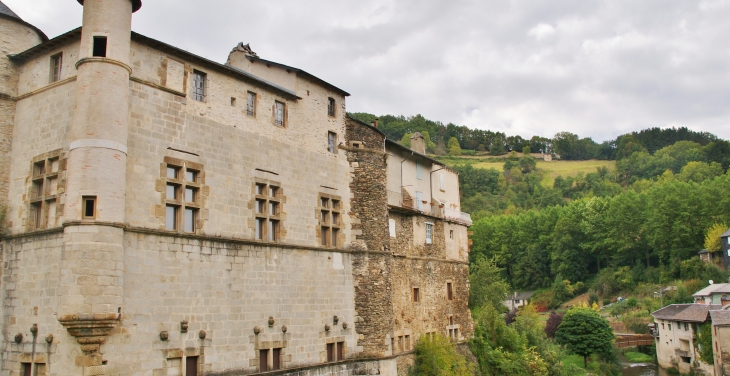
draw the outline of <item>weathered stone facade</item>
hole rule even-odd
[[[33,27],[0,12],[1,45],[0,82],[0,150],[6,163],[0,163],[0,196],[7,207],[7,234],[2,241],[0,375],[20,375],[29,368],[37,375],[188,375],[239,375],[266,372],[284,375],[403,375],[413,360],[412,349],[421,334],[437,332],[462,340],[470,336],[465,237],[466,226],[438,212],[424,212],[390,204],[390,184],[406,192],[402,179],[391,182],[394,164],[416,173],[411,160],[394,160],[384,135],[375,127],[346,117],[346,92],[303,71],[259,58],[246,46],[234,48],[225,66],[130,31],[132,12],[139,8],[139,0],[84,0],[84,26],[48,41]],[[453,210],[458,210],[458,183],[455,173],[430,166],[426,176],[445,181],[430,200],[447,199]],[[432,244],[424,244],[426,221],[432,224]],[[421,288],[423,300],[412,303],[413,286]],[[109,41],[102,50],[92,47],[101,39]],[[454,298],[446,298],[447,282]]]

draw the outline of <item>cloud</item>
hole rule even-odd
[[[725,47],[730,30],[730,0],[706,0],[695,2],[600,0],[589,2],[578,0],[528,1],[433,0],[313,1],[238,1],[146,0],[141,10],[134,15],[133,28],[138,32],[221,62],[238,42],[247,42],[261,57],[299,67],[350,92],[347,110],[385,114],[422,115],[435,120],[513,134],[551,136],[560,131],[568,131],[600,141],[647,127],[684,126],[730,138],[730,57]],[[2,0],[15,12],[53,36],[80,25],[82,7],[72,0]]]

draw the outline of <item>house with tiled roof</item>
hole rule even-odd
[[[730,375],[730,304],[721,310],[714,310],[710,311],[713,328],[712,327],[713,348],[715,375]]]
[[[712,284],[694,294],[694,302],[700,304],[713,304],[723,306],[730,304],[730,283],[719,283],[717,284]]]
[[[673,304],[651,313],[654,318],[655,329],[653,333],[655,339],[658,364],[663,368],[676,368],[683,373],[702,373],[710,375],[714,374],[714,366],[701,361],[698,354],[698,347],[695,343],[696,335],[700,329],[700,325],[710,321],[710,311],[721,309],[721,305],[705,304]]]

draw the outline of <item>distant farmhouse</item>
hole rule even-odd
[[[387,139],[376,123],[366,124],[346,116],[347,92],[303,70],[261,58],[246,44],[235,45],[224,65],[131,31],[132,14],[142,8],[141,0],[77,0],[84,8],[82,27],[51,39],[0,2],[0,160],[0,200],[6,207],[6,235],[2,238],[1,375],[235,375],[273,372],[278,375],[404,375],[413,361],[416,342],[439,333],[462,345],[474,333],[468,301],[469,214],[461,212],[458,173],[425,155],[423,137],[416,133],[409,149]]]

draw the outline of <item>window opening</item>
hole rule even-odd
[[[337,361],[341,361],[344,360],[344,342],[337,342],[336,345],[336,351]]]
[[[207,74],[196,70],[193,70],[193,99],[200,102],[204,102],[206,95],[206,84]]]
[[[107,36],[93,36],[93,57],[107,57]]]
[[[197,376],[198,374],[198,357],[196,356],[194,357],[186,357],[186,371],[185,375],[188,376]]]
[[[447,283],[447,300],[453,300],[453,292],[452,283],[448,282],[450,283]]]
[[[31,370],[32,372],[32,364],[30,363],[21,363],[21,371],[23,376],[30,376],[32,375]]]
[[[269,349],[262,349],[264,350],[259,350],[259,368],[260,368],[259,372],[265,372],[269,370],[268,367],[268,357]]]
[[[327,358],[327,362],[335,362],[335,345],[334,343],[330,343],[326,345]]]
[[[231,97],[230,101],[230,105],[233,107],[237,106],[236,105],[236,99],[235,97]]]
[[[422,180],[423,178],[423,170],[422,166],[420,162],[416,161],[416,176],[418,180]]]
[[[328,150],[331,154],[336,152],[336,144],[337,134],[333,132],[328,132]]]
[[[254,117],[256,113],[256,93],[250,92],[251,91],[247,92],[247,115],[250,116]]]
[[[280,226],[281,201],[279,197],[281,191],[280,187],[270,184],[260,183],[256,183],[254,188],[256,196],[255,201],[255,222],[254,237],[258,240],[275,241],[279,240]]]
[[[453,232],[454,234],[453,230],[450,230],[449,235],[450,239],[453,239]]]
[[[445,190],[445,181],[444,176],[443,174],[439,174],[439,180],[440,188],[441,190]]]
[[[52,56],[51,59],[51,65],[50,70],[51,68],[50,81],[51,83],[59,81],[61,79],[62,67],[63,53],[59,53]]]
[[[395,220],[391,218],[390,220],[389,218],[389,233],[391,238],[395,238],[396,237],[396,233]]]
[[[420,293],[419,288],[413,288],[413,302],[419,302],[420,300],[419,291]]]
[[[329,247],[338,247],[338,238],[340,231],[340,220],[341,216],[340,207],[341,204],[339,196],[326,196],[321,194],[319,198],[320,228],[320,242],[322,246]]]
[[[31,182],[29,196],[28,226],[30,230],[46,228],[49,226],[55,226],[56,222],[56,208],[58,192],[58,176],[60,160],[58,156],[52,156],[33,163],[31,169]],[[84,218],[84,211],[82,207],[82,218]]]
[[[412,348],[411,347],[410,335],[405,335],[405,347],[406,351],[408,351]]]
[[[335,102],[334,98],[328,98],[328,114],[330,117],[334,117],[335,115]]]
[[[280,370],[281,368],[281,348],[273,348],[272,351],[273,358],[272,361],[272,370]]]
[[[431,223],[426,223],[426,244],[432,244],[433,240],[432,235],[433,237],[433,224]]]
[[[166,182],[165,201],[166,201],[165,224],[165,230],[178,231],[193,233],[196,231],[200,207],[199,193],[201,188],[198,182],[199,171],[181,166],[172,165],[168,164],[165,170]]]
[[[83,218],[86,219],[95,219],[96,207],[95,205],[96,201],[96,196],[83,196],[82,198],[83,206],[82,204]]]
[[[281,102],[277,101],[275,101],[274,112],[274,121],[275,125],[283,127],[285,126],[285,104]]]
[[[421,209],[422,211],[422,192],[417,191],[416,194],[416,209],[420,211]]]

